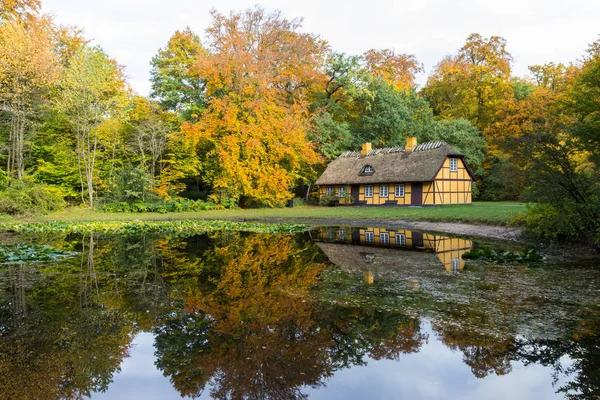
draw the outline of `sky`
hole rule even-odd
[[[286,18],[303,17],[303,31],[317,34],[328,42],[333,50],[350,54],[360,54],[371,48],[380,49],[390,48],[399,53],[414,54],[425,67],[425,72],[416,79],[422,85],[437,63],[445,56],[456,52],[464,43],[469,34],[478,33],[486,37],[496,35],[506,39],[508,49],[514,59],[513,70],[515,75],[526,76],[528,66],[552,61],[566,63],[575,62],[583,56],[589,44],[600,37],[600,0],[412,0],[301,0],[287,1],[265,0],[259,2],[251,0],[43,0],[43,11],[53,15],[58,23],[84,28],[85,36],[103,49],[125,67],[129,83],[138,94],[147,95],[150,90],[150,61],[160,48],[164,47],[173,33],[188,26],[202,37],[211,22],[210,12],[213,8],[224,14],[247,9],[259,4],[268,11],[281,10]]]

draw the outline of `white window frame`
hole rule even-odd
[[[386,199],[389,195],[389,188],[387,184],[385,185],[379,185],[379,196],[382,197],[386,197]]]
[[[406,235],[404,234],[398,234],[398,232],[395,236],[395,240],[397,248],[398,247],[405,247],[406,245]]]
[[[456,158],[450,158],[450,171],[453,172],[457,172],[458,168],[458,159]]]
[[[335,190],[334,186],[327,186],[326,189],[326,195],[329,196],[335,195]]]
[[[374,170],[372,166],[370,165],[366,165],[363,170],[363,173],[374,173]]]
[[[365,233],[365,243],[368,244],[374,244],[374,232],[372,231],[368,231],[366,232]]]
[[[365,198],[373,198],[374,193],[374,189],[373,185],[365,185],[364,194]]]
[[[338,237],[340,241],[345,241],[346,239],[345,230],[339,230],[338,233]]]
[[[406,197],[405,196],[405,185],[403,184],[396,184],[395,187],[395,197],[400,198]]]
[[[338,197],[341,198],[345,198],[346,196],[347,189],[346,186],[340,186],[338,189]]]
[[[328,230],[327,233],[327,240],[333,241],[334,239],[335,241],[335,232],[331,230]]]
[[[390,240],[389,233],[381,232],[380,235],[380,244],[383,245],[388,245],[390,244]]]

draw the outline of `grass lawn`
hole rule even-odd
[[[403,220],[424,221],[464,222],[495,225],[506,225],[512,215],[525,213],[525,204],[516,202],[477,202],[470,205],[459,205],[416,208],[399,208],[335,207],[303,206],[291,208],[271,208],[226,210],[159,214],[160,213],[109,213],[80,208],[74,208],[44,216],[16,218],[0,222],[71,221],[111,221],[134,220],[203,219],[242,220],[278,220],[278,222],[304,222],[309,223],[316,220],[337,220],[356,221],[363,220],[383,222]]]

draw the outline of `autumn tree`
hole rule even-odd
[[[36,18],[39,14],[41,9],[41,0],[3,0],[0,4],[0,21],[4,21],[14,19],[25,21]]]
[[[178,113],[184,121],[197,121],[205,107],[205,80],[198,74],[198,70],[192,69],[199,57],[204,56],[205,52],[199,37],[189,27],[182,31],[176,31],[169,40],[166,46],[158,51],[151,61],[151,97],[158,100],[165,109]]]
[[[269,13],[257,8],[240,13],[233,13],[228,17],[212,11],[213,23],[207,30],[207,55],[199,58],[195,71],[206,80],[207,108],[198,124],[184,124],[182,131],[198,139],[198,149],[202,163],[204,183],[212,189],[212,199],[217,201],[244,200],[250,204],[276,205],[291,197],[290,188],[310,178],[310,166],[319,160],[307,136],[309,105],[306,99],[307,90],[321,78],[318,68],[324,59],[325,44],[312,35],[298,32],[301,21],[284,19],[279,12]]]
[[[468,119],[481,129],[485,129],[495,118],[495,113],[499,104],[508,96],[512,95],[511,74],[511,67],[512,57],[506,48],[506,40],[500,37],[493,36],[488,39],[478,34],[471,34],[456,55],[447,57],[438,64],[423,90],[423,94],[430,102],[435,113],[445,118],[461,118]]]
[[[58,58],[55,53],[47,19],[31,19],[27,24],[20,20],[14,19],[0,25],[0,93],[0,104],[1,110],[8,114],[10,124],[7,145],[7,172],[9,176],[13,176],[20,180],[25,174],[25,152],[31,144],[32,125],[34,117],[38,114],[45,97],[51,86],[55,83],[58,76]]]
[[[381,78],[393,85],[396,90],[409,90],[415,86],[415,75],[423,71],[423,66],[419,63],[414,55],[404,54],[398,54],[392,49],[379,50],[371,49],[361,55],[366,68],[367,72],[373,76]]]
[[[120,111],[126,99],[125,85],[120,67],[99,48],[86,46],[80,49],[69,62],[61,82],[61,94],[57,105],[69,118],[76,133],[77,153],[77,160],[82,192],[82,199],[85,203],[84,195],[87,191],[87,202],[90,207],[94,205],[97,166],[96,161],[100,136],[99,127],[110,118],[118,119]]]

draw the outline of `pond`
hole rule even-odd
[[[70,233],[4,235],[0,253],[0,397],[10,399],[90,398],[95,399],[177,399],[182,397],[229,399],[457,399],[598,399],[600,389],[600,262],[550,262],[520,257],[467,259],[469,254],[526,254],[518,245],[488,243],[400,229],[325,227],[295,234],[251,233],[229,230],[198,234],[148,233],[141,235]],[[493,251],[504,246],[510,253]]]

